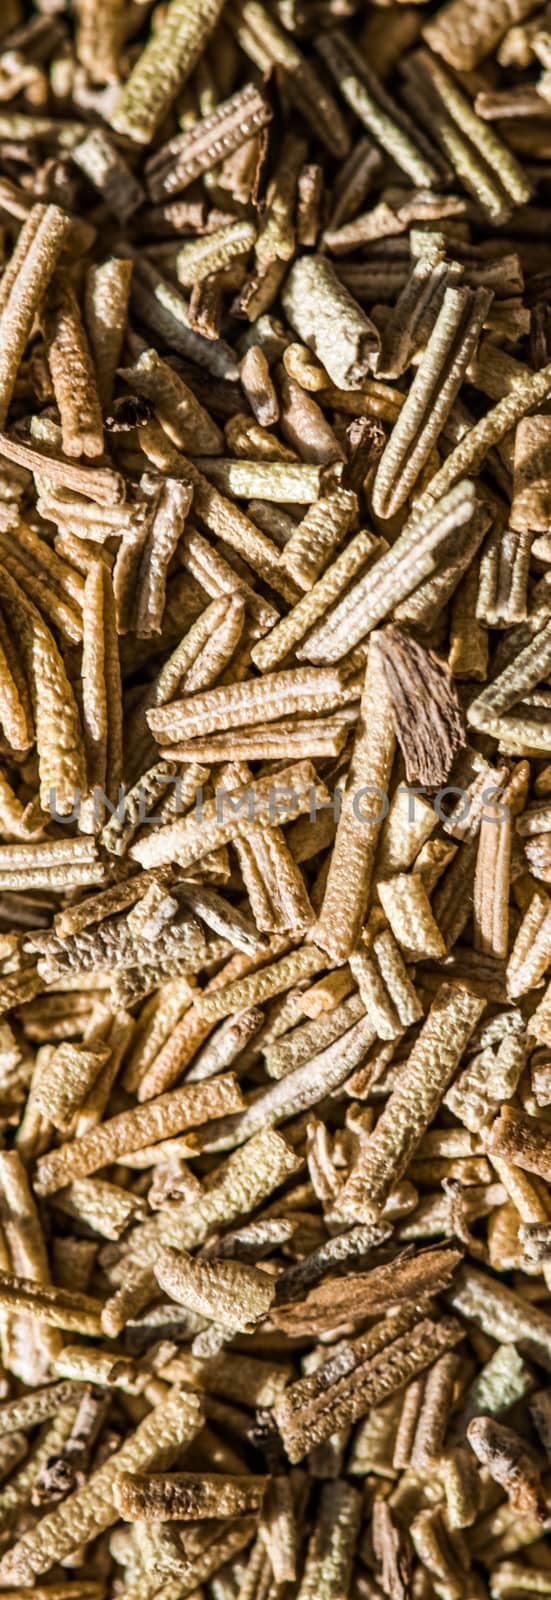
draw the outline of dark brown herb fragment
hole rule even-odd
[[[387,626],[379,634],[383,671],[390,696],[397,738],[403,752],[408,782],[418,781],[430,788],[444,785],[457,752],[467,740],[456,692],[447,667],[432,651],[428,651],[396,626]]]

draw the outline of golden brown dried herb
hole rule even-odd
[[[0,30],[0,1573],[7,1600],[35,1591],[50,1600],[286,1600],[486,1600],[548,1593],[550,1409],[544,1383],[551,1366],[551,930],[550,681],[551,333],[547,250],[551,22],[527,0],[433,0],[431,7],[358,7],[354,0],[171,0],[152,9],[123,0],[79,0],[76,6],[6,0]]]

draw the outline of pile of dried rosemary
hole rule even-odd
[[[534,0],[373,0],[3,0],[0,40],[0,1600],[275,1600],[533,1600],[551,1592],[551,983],[551,6]]]

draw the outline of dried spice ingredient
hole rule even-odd
[[[545,1537],[551,1525],[551,1310],[551,731],[551,337],[548,304],[551,20],[532,0],[431,0],[430,7],[323,0],[173,0],[147,7],[124,0],[6,0],[0,34],[0,1578],[8,1598],[35,1590],[41,1600],[494,1600],[551,1593]]]

